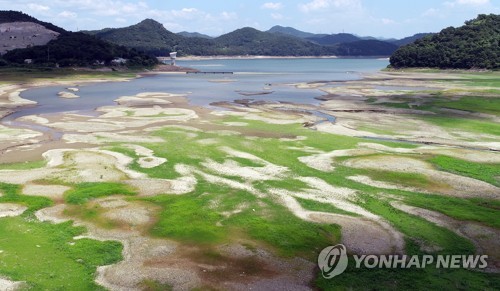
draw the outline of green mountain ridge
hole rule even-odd
[[[451,27],[446,28],[437,34],[427,36],[412,43],[400,48],[391,56],[390,61],[391,66],[395,68],[416,67],[426,67],[446,69],[471,69],[475,68],[486,69],[500,69],[500,15],[491,14],[487,15],[483,14],[472,20],[465,22],[465,25],[457,28]]]
[[[388,41],[389,42],[394,44],[398,46],[401,46],[409,44],[414,42],[419,39],[423,38],[427,36],[433,35],[435,33],[418,33],[414,35],[400,39]]]
[[[182,40],[182,37],[165,29],[163,25],[151,19],[145,19],[139,23],[125,28],[108,28],[98,31],[86,32],[99,38],[113,43],[148,52],[151,51],[166,49],[172,51],[177,44]]]
[[[268,30],[266,32],[291,36],[301,38],[322,37],[327,35],[325,34],[316,34],[308,32],[301,31],[296,29],[292,27],[284,27],[279,25],[275,25],[277,26],[274,26]]]
[[[191,37],[196,37],[209,39],[213,39],[214,38],[208,35],[196,32],[191,32],[184,31],[176,33],[177,35],[190,38]]]
[[[307,39],[313,42],[317,43],[321,45],[334,45],[343,43],[347,43],[354,42],[362,40],[362,39],[354,35],[346,33],[338,33],[340,34],[335,34],[327,35],[319,37],[315,36],[316,37],[308,37]]]
[[[382,41],[376,40],[361,40],[353,42],[345,43],[341,43],[336,46],[337,54],[344,56],[388,56],[398,49],[398,46],[394,44]]]
[[[330,55],[353,56],[389,56],[397,48],[388,42],[385,46],[378,42],[365,41],[352,35],[341,43],[337,42],[330,45],[317,44],[307,39],[276,31],[281,29],[289,32],[298,31],[292,28],[275,27],[274,32],[262,31],[249,27],[241,28],[215,38],[210,38],[199,37],[191,32],[188,37],[170,32],[161,24],[151,19],[147,19],[137,24],[128,27],[87,32],[107,41],[139,50],[158,56],[165,56],[172,51],[177,51],[179,56],[188,55],[202,56],[207,55],[256,55],[279,56],[321,56]],[[327,35],[318,35],[322,37],[327,37]],[[373,45],[373,47],[362,47]],[[349,41],[353,43],[344,43]]]
[[[258,30],[250,27],[245,27],[219,37],[215,39],[222,53],[232,55],[261,55],[284,56],[314,56],[334,54],[334,51],[330,51],[326,48],[312,43],[289,36],[264,32]]]

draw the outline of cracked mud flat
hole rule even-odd
[[[343,185],[333,185],[318,177],[298,175],[293,168],[271,162],[270,157],[251,153],[242,148],[224,144],[224,137],[233,137],[251,142],[260,139],[249,129],[255,121],[274,125],[315,124],[311,129],[336,135],[358,137],[363,136],[400,138],[417,141],[431,141],[451,145],[490,148],[500,147],[493,142],[485,142],[486,135],[474,134],[464,138],[410,117],[415,111],[381,108],[376,104],[361,103],[364,98],[383,93],[389,97],[401,93],[352,87],[343,89],[321,88],[331,94],[361,95],[358,99],[324,101],[320,109],[337,117],[337,123],[318,123],[320,118],[307,114],[277,110],[275,105],[250,104],[246,107],[224,104],[225,111],[215,111],[189,106],[185,96],[160,92],[146,92],[117,99],[118,105],[98,108],[98,116],[86,116],[70,113],[53,116],[26,116],[20,120],[49,127],[64,134],[58,146],[43,152],[47,166],[28,170],[0,170],[0,182],[22,185],[23,195],[44,196],[56,201],[56,205],[36,212],[37,219],[56,223],[71,220],[89,230],[84,236],[100,240],[115,240],[124,244],[123,259],[120,263],[98,268],[95,282],[111,290],[138,290],[146,279],[169,285],[175,290],[209,287],[237,290],[311,290],[316,262],[299,257],[284,258],[277,255],[269,248],[260,245],[254,249],[246,248],[244,239],[214,246],[223,259],[208,263],[199,259],[204,247],[151,237],[146,230],[157,221],[160,209],[154,205],[119,196],[94,199],[88,205],[99,209],[99,218],[117,224],[118,228],[106,229],[96,224],[65,214],[64,193],[72,187],[63,185],[87,182],[115,182],[127,184],[137,190],[137,197],[153,197],[163,195],[184,195],[192,193],[201,182],[246,191],[259,199],[272,199],[302,220],[314,223],[341,225],[342,242],[348,247],[350,254],[405,254],[405,236],[382,216],[370,212],[359,203],[360,191]],[[500,199],[500,188],[482,181],[437,170],[418,157],[422,155],[443,155],[478,163],[500,163],[499,153],[444,146],[390,147],[374,142],[358,142],[354,148],[325,150],[301,144],[311,138],[299,135],[283,137],[277,134],[263,137],[274,138],[291,150],[303,152],[297,159],[298,163],[313,170],[334,175],[337,167],[423,174],[432,180],[449,186],[437,194],[466,198]],[[498,259],[498,230],[474,223],[455,220],[437,212],[392,202],[392,207],[423,218],[469,239],[477,246],[479,253],[488,253]],[[172,135],[182,135],[199,147],[199,162],[195,165],[179,163],[172,166],[176,178],[155,178],[146,171],[160,171],[173,163],[170,157],[163,157],[147,144],[169,142],[168,137],[152,134],[159,129],[168,129]],[[0,136],[14,145],[10,150],[20,153],[23,148],[15,145],[29,138],[36,144],[42,134],[35,131],[1,126]],[[345,179],[379,189],[389,189],[425,193],[425,189],[406,187],[395,182],[378,181],[363,175],[350,175]],[[12,107],[30,103],[19,98],[20,87],[0,86],[1,103]],[[298,199],[304,199],[333,206],[352,213],[356,216],[304,209]],[[293,179],[305,184],[305,188],[285,189],[274,186],[266,190],[256,187],[257,183],[274,183]],[[381,126],[399,125],[394,134],[376,133],[361,129],[360,124],[366,122],[377,123]],[[1,203],[0,216],[20,215],[26,210],[21,205]],[[233,209],[219,212],[225,218],[237,215],[249,207],[243,202]],[[133,152],[134,157],[110,150],[109,146],[118,144]],[[204,149],[223,152],[221,159],[203,158]],[[372,79],[373,85],[408,85],[403,79],[393,83]],[[0,279],[0,289],[21,283]],[[244,267],[249,262],[260,267],[253,273]],[[285,104],[278,107],[300,108],[300,105]],[[346,112],[354,108],[368,112]],[[218,121],[236,117],[238,121]],[[78,92],[69,88],[67,94]],[[250,161],[251,165],[243,164],[242,160]],[[319,89],[326,84],[315,84]],[[414,83],[418,87],[424,83]]]

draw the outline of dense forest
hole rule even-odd
[[[219,37],[215,39],[217,47],[221,54],[230,55],[260,55],[283,56],[314,56],[334,54],[333,50],[330,51],[329,48],[308,42],[294,37],[264,32],[249,27],[245,27]]]
[[[451,27],[444,29],[439,33],[418,40],[411,44],[401,47],[391,56],[390,61],[391,66],[395,68],[414,67],[448,68],[459,69],[471,69],[475,68],[488,69],[500,69],[500,15],[489,14],[491,15],[480,15],[475,19],[465,22],[465,25],[458,28]]]
[[[132,49],[108,43],[86,34],[82,33],[65,32],[56,39],[51,41],[47,45],[13,50],[8,52],[3,57],[6,61],[20,64],[24,63],[24,59],[32,59],[34,64],[42,64],[51,66],[57,63],[61,67],[71,66],[110,65],[113,59],[119,57],[127,59],[126,66],[152,66],[158,63],[156,58],[150,56]]]

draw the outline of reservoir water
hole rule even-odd
[[[176,65],[195,68],[201,71],[219,72],[226,71],[235,72],[231,75],[213,74],[161,74],[134,79],[128,82],[111,82],[87,84],[80,86],[77,94],[81,97],[74,99],[66,99],[58,97],[57,93],[66,90],[66,86],[52,86],[32,89],[22,92],[21,97],[39,102],[37,106],[23,109],[5,118],[4,121],[32,114],[46,114],[73,111],[91,111],[98,107],[116,104],[114,100],[122,96],[129,96],[144,92],[161,92],[186,94],[191,104],[205,106],[218,101],[233,101],[237,99],[246,99],[314,104],[320,102],[313,98],[323,95],[319,90],[298,89],[289,84],[301,82],[354,80],[360,78],[362,73],[375,72],[387,66],[389,61],[385,59],[336,59],[332,58],[304,59],[269,59],[239,59],[178,61]],[[252,92],[265,92],[270,93],[263,95],[253,95]]]

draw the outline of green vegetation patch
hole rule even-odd
[[[330,204],[324,203],[322,203],[317,201],[306,199],[296,197],[295,199],[296,199],[303,208],[309,210],[313,211],[326,212],[332,213],[341,214],[352,216],[360,216],[359,214],[353,213],[336,207]]]
[[[50,206],[53,202],[49,199],[44,197],[30,196],[21,195],[21,186],[12,184],[0,183],[0,192],[4,194],[0,198],[0,203],[17,203],[23,205],[29,208],[25,211],[24,215],[30,215],[37,210]]]
[[[269,199],[258,200],[255,196],[244,191],[238,191],[222,186],[200,182],[195,192],[180,196],[166,195],[149,198],[147,200],[164,207],[158,222],[151,230],[152,235],[176,239],[188,243],[212,244],[245,238],[254,239],[275,249],[281,254],[286,256],[301,255],[312,257],[315,251],[340,240],[340,227],[332,225],[315,224],[301,220],[295,216],[283,206]]]
[[[426,242],[430,245],[434,245],[442,248],[440,254],[474,254],[474,247],[472,243],[466,239],[445,228],[436,225],[424,219],[404,212],[392,207],[386,199],[382,199],[375,195],[363,195],[364,202],[363,207],[370,211],[383,217],[409,238],[413,240]],[[411,196],[420,197],[423,195],[415,194]]]
[[[16,281],[25,281],[31,290],[101,290],[105,289],[95,284],[94,279],[97,266],[112,264],[121,260],[122,245],[118,242],[107,241],[103,242],[89,239],[72,240],[74,237],[83,233],[84,229],[80,227],[73,227],[70,222],[56,225],[29,220],[20,217],[0,219],[0,249],[4,252],[0,252],[0,274]]]
[[[65,201],[70,204],[82,204],[86,202],[91,199],[107,196],[114,195],[135,195],[136,193],[131,187],[124,184],[119,183],[103,182],[88,182],[86,183],[82,183],[75,185],[73,189],[70,190],[65,193]]]
[[[376,268],[372,269],[363,268],[357,269],[355,267],[354,258],[350,257],[349,263],[348,267],[344,273],[330,280],[325,279],[320,275],[316,277],[315,285],[321,290],[427,290],[431,289],[436,290],[498,290],[500,287],[500,276],[497,274],[480,272],[461,269],[438,269],[431,267],[427,267],[423,269],[412,268],[406,269],[380,269]]]
[[[461,175],[470,177],[476,179],[481,180],[500,187],[500,164],[496,164],[476,163],[445,156],[439,155],[428,160],[441,170]]]
[[[459,220],[474,221],[479,222],[492,227],[500,228],[500,220],[498,219],[499,215],[500,205],[498,201],[494,200],[474,198],[472,199],[465,199],[446,196],[434,195],[407,195],[405,202],[411,205],[440,212],[446,215]]]
[[[34,161],[19,163],[14,163],[0,164],[0,170],[28,170],[32,169],[41,168],[45,166],[47,161],[43,160],[39,160],[41,161]]]
[[[468,118],[462,118],[442,116],[422,116],[421,118],[425,121],[429,122],[436,125],[444,127],[448,129],[455,130],[467,131],[477,133],[496,135],[500,135],[500,124],[492,121],[483,120]]]
[[[496,115],[500,115],[500,98],[488,97],[462,97],[457,100],[443,100],[442,98],[438,101],[433,102],[433,105],[437,107],[456,109],[460,110],[476,112],[485,113]]]

